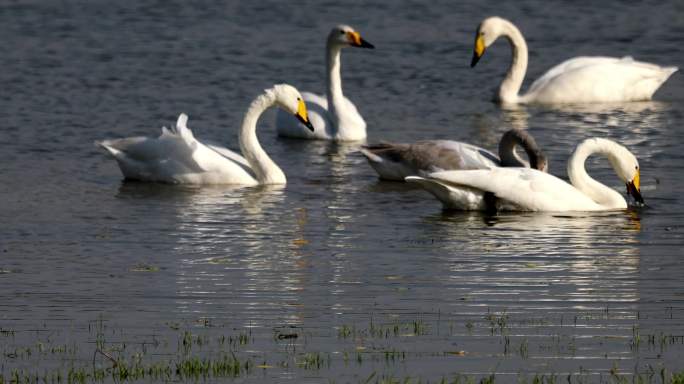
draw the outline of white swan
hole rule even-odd
[[[339,25],[332,29],[328,36],[326,45],[327,85],[326,95],[322,96],[307,92],[302,93],[304,99],[309,107],[311,121],[315,128],[313,132],[308,130],[289,115],[278,112],[276,119],[277,132],[281,136],[308,139],[318,139],[340,141],[354,141],[366,139],[366,123],[352,102],[343,95],[341,82],[340,67],[340,57],[341,49],[348,46],[366,48],[374,48],[374,46],[361,38],[360,34],[350,27],[345,25]]]
[[[474,67],[485,51],[499,36],[504,36],[512,46],[512,62],[507,74],[499,88],[498,101],[502,103],[576,103],[637,101],[650,100],[655,91],[679,68],[676,67],[663,67],[653,64],[635,61],[630,57],[619,58],[603,57],[578,57],[567,60],[553,67],[533,83],[526,94],[519,95],[528,63],[528,50],[525,40],[518,28],[509,21],[498,17],[490,17],[481,22],[477,30],[471,67]]]
[[[431,173],[444,170],[467,169],[480,169],[500,166],[519,167],[532,167],[543,171],[547,170],[547,159],[530,134],[525,131],[512,129],[504,133],[499,144],[499,157],[487,150],[473,145],[461,142],[448,140],[431,140],[421,141],[411,144],[397,144],[385,143],[361,147],[361,152],[378,174],[381,179],[399,181],[403,181],[408,176],[416,175],[425,177]],[[525,151],[530,159],[529,163],[521,159],[515,151],[516,145],[520,145]]]
[[[106,149],[117,161],[125,178],[144,181],[197,184],[238,184],[242,185],[285,184],[286,178],[283,172],[270,158],[259,144],[256,134],[256,124],[259,117],[269,107],[276,105],[297,117],[304,125],[313,131],[313,127],[309,121],[305,104],[299,92],[292,85],[280,84],[266,90],[251,103],[244,118],[239,134],[239,143],[243,157],[227,148],[203,143],[197,140],[190,129],[186,126],[187,118],[186,114],[181,114],[174,129],[162,128],[162,133],[158,138],[138,137],[100,141],[95,143]]]
[[[591,178],[586,172],[584,165],[587,158],[594,153],[601,154],[607,157],[619,177],[627,186],[627,192],[633,196],[638,203],[644,204],[640,192],[640,176],[638,160],[626,148],[610,140],[598,138],[592,138],[584,141],[578,146],[568,162],[568,174],[572,185],[550,174],[527,168],[493,168],[485,170],[445,171],[431,174],[428,178],[408,177],[406,181],[418,183],[437,197],[449,208],[479,210],[494,208],[483,203],[475,207],[468,198],[469,194],[490,192],[498,199],[496,209],[540,211],[594,211],[623,209],[627,208],[627,203],[621,194]]]

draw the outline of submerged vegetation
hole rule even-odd
[[[150,335],[135,335],[132,330],[113,328],[102,316],[89,324],[82,342],[74,342],[75,331],[36,330],[22,331],[0,326],[1,362],[0,383],[172,382],[222,381],[238,378],[265,378],[276,382],[281,375],[303,374],[324,378],[330,383],[400,383],[489,384],[500,382],[539,384],[604,382],[609,383],[633,383],[684,384],[684,371],[675,362],[684,350],[684,336],[657,330],[645,331],[633,324],[630,333],[581,336],[580,331],[597,320],[596,316],[579,316],[570,321],[553,321],[550,317],[519,319],[505,311],[489,311],[478,318],[447,319],[441,314],[422,314],[409,321],[390,315],[385,318],[370,316],[366,322],[336,325],[329,329],[282,326],[270,329],[253,327],[233,328],[214,324],[215,320],[201,319],[188,323],[167,322]],[[579,368],[563,372],[550,365],[545,369],[530,372],[528,362],[535,361],[537,367],[548,357],[573,359],[590,357],[603,361],[601,369]],[[479,372],[472,366],[484,358],[497,363],[488,373]],[[446,372],[427,372],[420,369],[427,363],[450,367]],[[507,361],[513,362],[518,372],[497,373],[498,366]],[[631,370],[624,362],[626,356],[631,358]],[[568,326],[576,332],[566,332]]]

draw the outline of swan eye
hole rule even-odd
[[[345,31],[344,30],[340,30],[340,34],[343,35],[345,34]]]
[[[297,97],[297,100],[298,102],[301,101],[300,97]]]

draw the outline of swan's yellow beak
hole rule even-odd
[[[641,171],[637,170],[635,177],[634,177],[632,182],[634,186],[635,186],[637,190],[640,190],[640,172]]]
[[[473,56],[471,62],[471,67],[474,67],[485,52],[485,47],[484,40],[481,34],[478,32],[475,42]]]
[[[640,193],[640,172],[638,169],[634,177],[631,181],[627,183],[627,193],[633,196],[636,202],[640,204],[644,204],[644,200]]]
[[[313,126],[309,120],[307,111],[306,106],[303,100],[299,98],[298,102],[298,106],[296,114],[295,112],[295,117],[311,131],[315,131]]]
[[[373,49],[374,47],[372,44],[366,41],[362,38],[361,37],[359,33],[354,31],[355,32],[348,32],[346,33],[348,41],[352,46],[356,47]]]

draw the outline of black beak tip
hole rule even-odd
[[[296,114],[295,117],[312,132],[314,132],[314,127],[310,121],[311,120],[306,120],[303,118],[298,114]]]
[[[476,55],[478,54],[474,52],[473,55],[470,66],[471,68],[475,67],[478,62],[480,58],[480,56]]]
[[[632,195],[634,198],[635,202],[641,206],[645,205],[645,202],[640,192],[634,185],[630,183],[627,187],[628,191],[628,194]]]
[[[310,123],[312,122],[309,121],[305,122],[305,126],[312,132],[314,132],[314,126]]]
[[[361,43],[359,46],[359,47],[364,48],[373,49],[375,48],[374,45],[368,42],[362,38],[361,39]]]
[[[640,193],[636,192],[638,193],[635,195],[635,199],[638,204],[643,205],[645,204],[645,202],[643,198]]]

